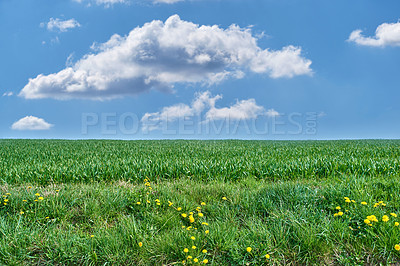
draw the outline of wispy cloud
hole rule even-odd
[[[375,32],[375,36],[371,37],[364,37],[362,34],[362,30],[358,29],[353,31],[349,36],[348,41],[353,42],[359,45],[376,47],[395,46],[400,46],[400,22],[395,23],[384,23],[378,26]]]
[[[5,97],[13,96],[13,92],[4,92],[2,96]]]
[[[66,32],[70,29],[76,28],[81,26],[79,22],[74,19],[64,20],[62,20],[58,18],[50,18],[49,22],[45,23],[43,22],[39,25],[42,27],[46,27],[49,31],[53,31]]]
[[[49,123],[47,123],[44,119],[33,116],[27,116],[23,118],[22,118],[14,123],[12,124],[11,128],[14,130],[49,130],[53,125]]]
[[[272,78],[290,78],[300,75],[310,75],[312,72],[310,68],[311,61],[301,56],[301,48],[293,46],[286,46],[280,50],[262,49],[257,44],[257,40],[252,34],[250,29],[232,25],[226,29],[215,26],[202,26],[183,20],[177,15],[173,15],[164,22],[155,20],[131,31],[128,36],[113,35],[106,43],[93,45],[94,53],[86,55],[71,66],[64,69],[57,73],[46,75],[41,74],[30,80],[19,95],[29,99],[50,98],[62,99],[83,98],[100,100],[139,94],[154,89],[165,91],[171,91],[176,83],[193,84],[198,83],[204,85],[215,84],[229,78],[242,78],[247,71],[270,76]]]

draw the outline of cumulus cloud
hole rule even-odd
[[[232,25],[226,29],[215,26],[200,26],[191,22],[184,21],[177,15],[173,15],[164,22],[156,20],[134,29],[126,36],[114,35],[105,43],[92,45],[94,52],[85,56],[73,65],[55,73],[47,75],[41,74],[34,78],[22,89],[19,95],[29,99],[50,98],[63,99],[84,98],[101,100],[142,93],[154,89],[167,91],[172,89],[176,83],[199,83],[203,85],[215,84],[229,78],[242,78],[246,72],[265,74],[273,78],[290,78],[297,75],[311,75],[310,65],[311,61],[301,56],[301,47],[288,46],[278,50],[262,49],[257,44],[257,40],[252,34],[250,29]]]
[[[190,105],[181,103],[163,108],[160,112],[148,113],[144,114],[141,120],[142,126],[142,130],[146,131],[150,131],[158,129],[162,127],[164,123],[173,122],[186,117],[191,117],[195,116],[202,120],[200,123],[204,123],[217,120],[230,120],[228,121],[240,120],[255,119],[259,116],[263,115],[270,116],[269,113],[272,110],[276,114],[280,114],[274,110],[271,109],[266,112],[264,107],[257,105],[255,99],[241,100],[232,105],[233,106],[219,108],[215,106],[217,101],[222,98],[222,95],[217,95],[213,97],[209,91],[196,94],[194,99]]]
[[[376,47],[395,46],[400,46],[400,22],[395,23],[384,23],[378,26],[375,32],[375,36],[371,37],[364,37],[362,34],[362,30],[358,29],[353,31],[349,36],[348,41],[354,42],[359,45]]]
[[[272,117],[276,117],[280,116],[280,113],[273,109],[268,109],[265,114],[267,115],[265,116]]]
[[[42,27],[46,26],[49,31],[53,31],[66,32],[70,29],[76,28],[81,26],[78,21],[74,20],[76,19],[62,20],[58,18],[54,19],[55,18],[50,18],[49,22],[45,23],[41,23],[40,26]]]
[[[11,128],[14,130],[49,130],[53,125],[46,122],[44,119],[33,116],[27,116],[23,118],[22,118],[14,123],[12,124]]]
[[[10,97],[8,96],[13,96],[13,92],[4,92],[2,96],[4,97],[6,96]]]

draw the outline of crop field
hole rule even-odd
[[[366,265],[400,263],[400,140],[308,141],[246,141],[232,140],[214,141],[176,140],[130,141],[90,140],[80,141],[53,140],[0,140],[0,265],[107,265]]]

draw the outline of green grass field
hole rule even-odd
[[[285,264],[302,265],[366,265],[400,263],[400,201],[400,140],[338,141],[152,141],[109,141],[101,140],[79,141],[51,140],[0,140],[0,191],[2,198],[0,204],[0,264],[13,265],[47,265],[62,264],[103,265],[107,264],[122,265],[281,265]]]

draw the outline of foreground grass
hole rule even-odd
[[[384,264],[400,262],[400,253],[394,248],[400,241],[400,230],[396,224],[400,219],[389,214],[399,214],[400,198],[400,180],[383,177],[362,177],[351,175],[344,175],[337,178],[314,180],[279,181],[275,182],[250,178],[229,182],[218,181],[204,182],[187,178],[171,180],[151,180],[147,185],[143,180],[137,183],[125,181],[81,183],[59,183],[54,185],[40,186],[30,183],[1,186],[0,229],[0,264],[14,265],[29,264],[51,265],[56,264],[124,264],[151,265],[193,263],[194,259],[214,265],[279,264]],[[378,220],[369,226],[364,219],[373,214]],[[388,215],[389,221],[381,221],[384,215]],[[351,201],[346,203],[344,197],[348,197]],[[192,211],[194,221],[189,220]],[[378,207],[373,206],[382,200]]]

